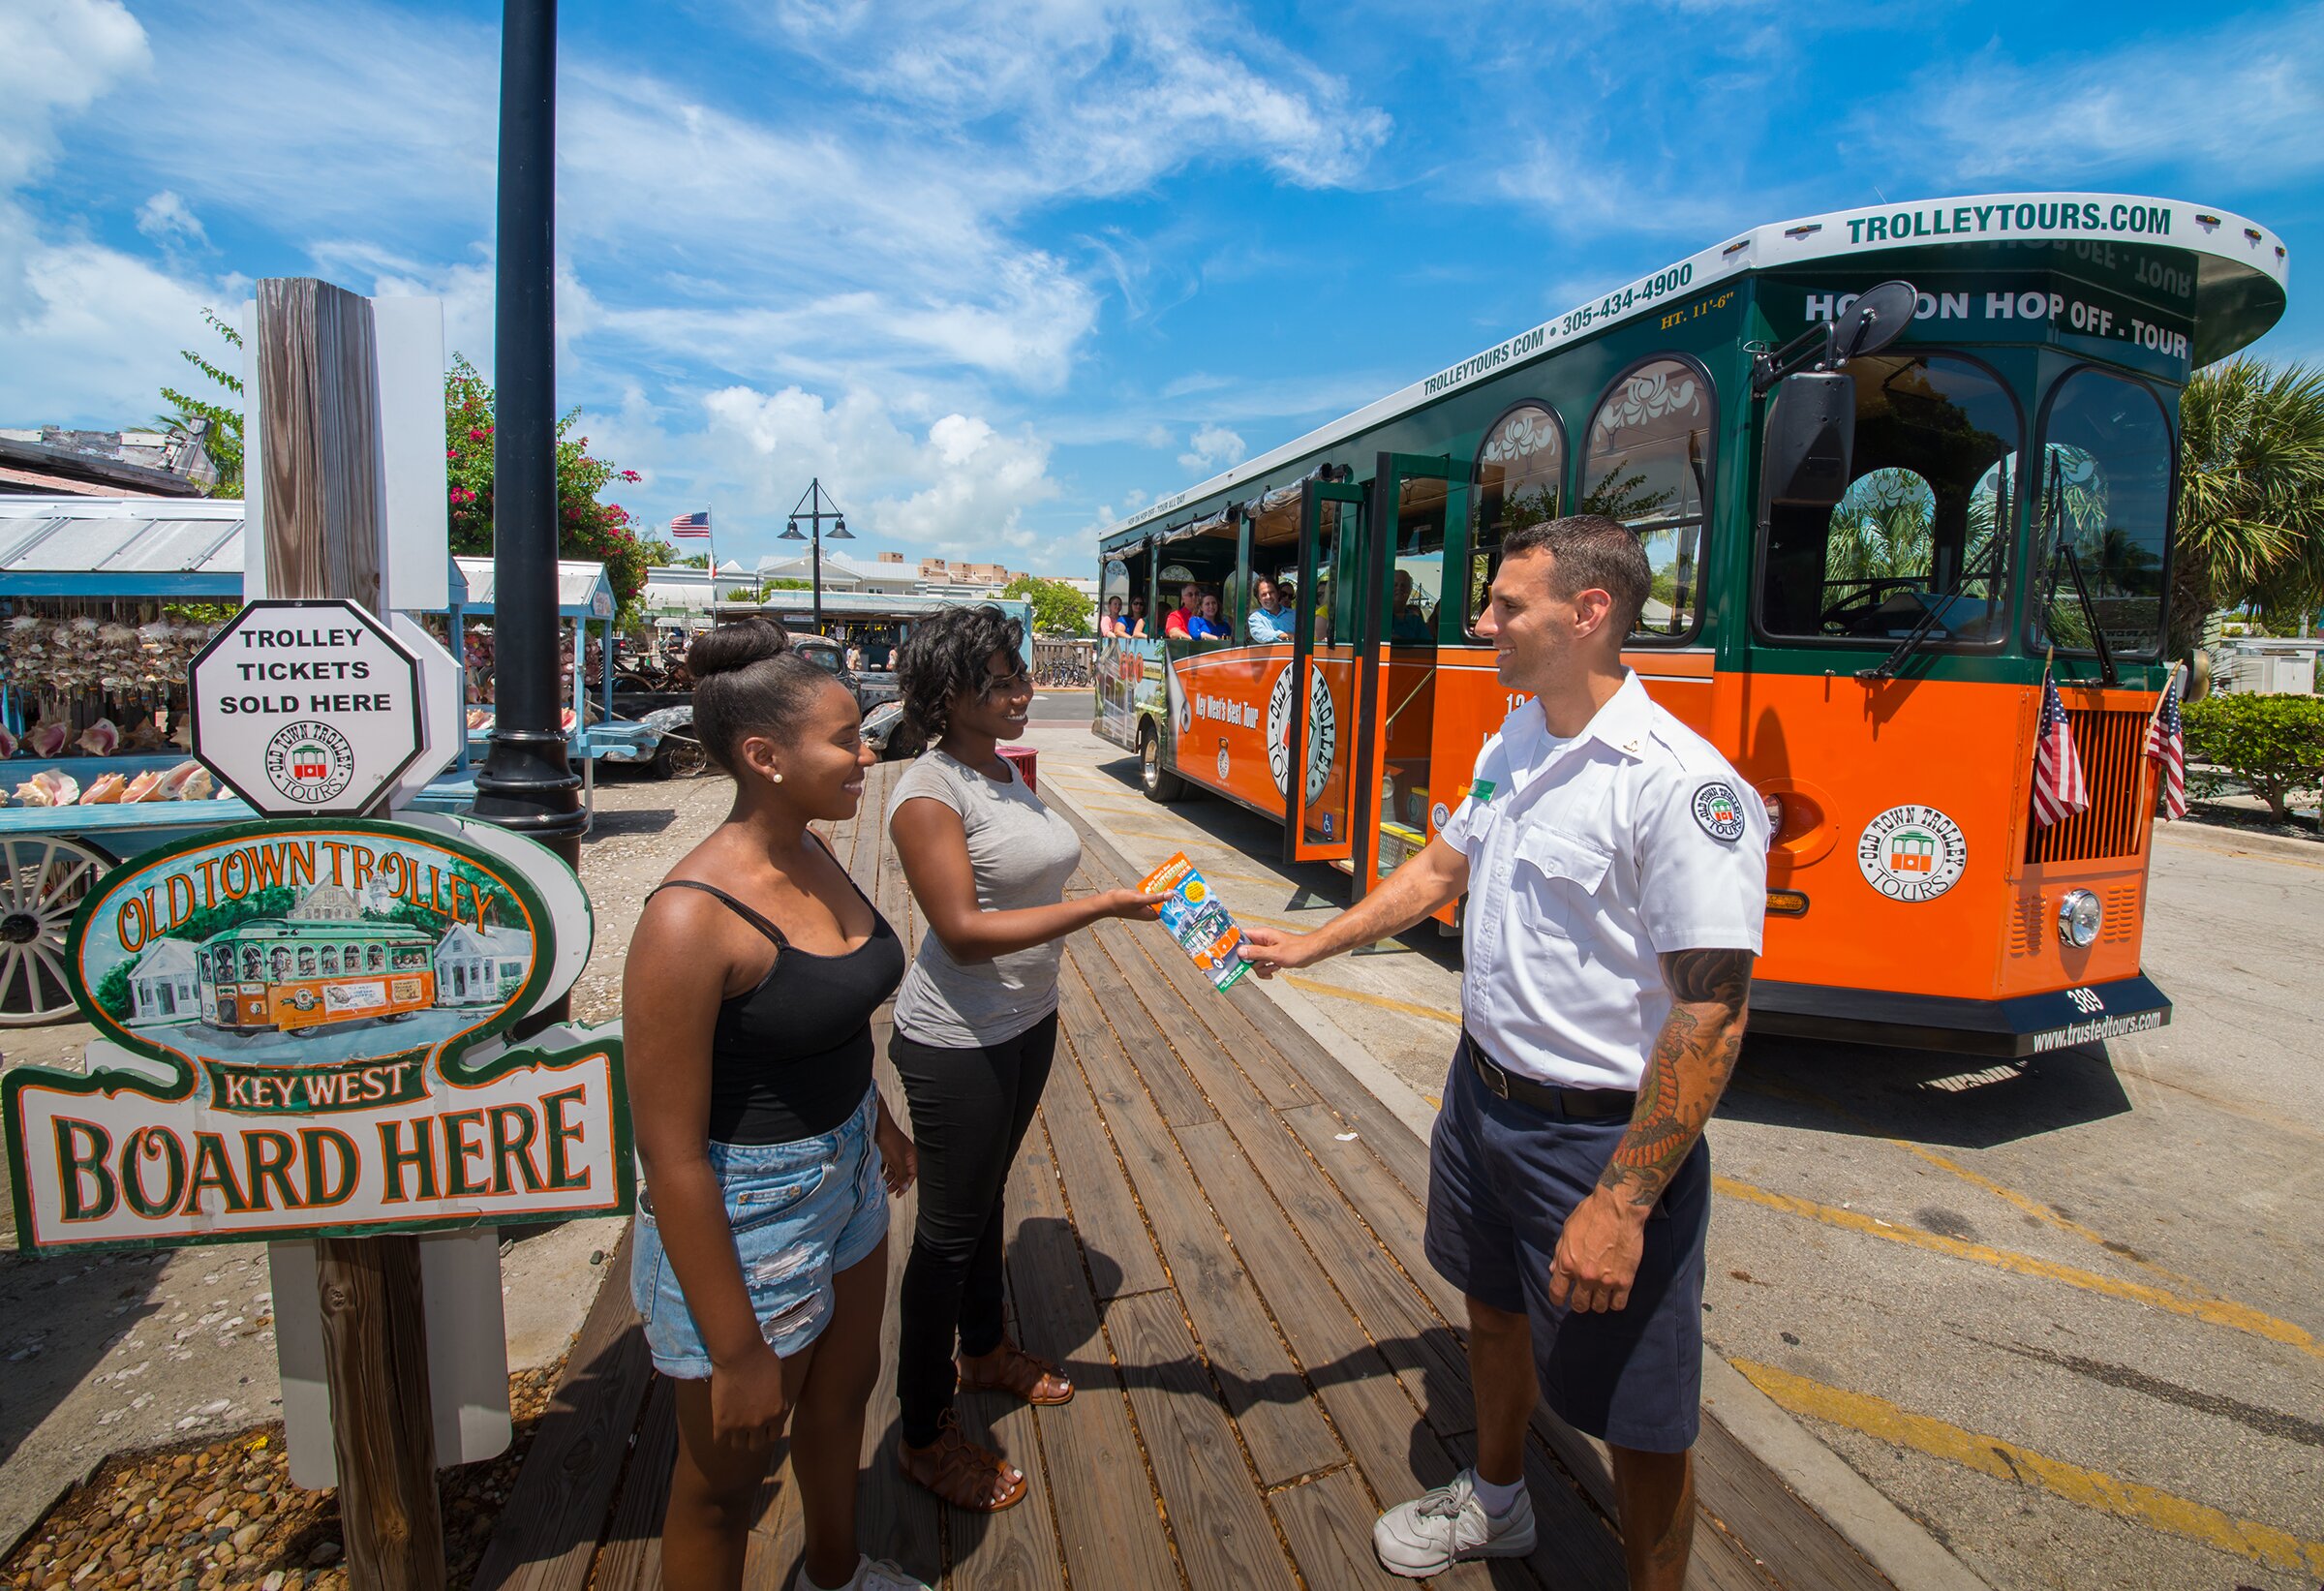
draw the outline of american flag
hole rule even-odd
[[[2045,669],[2034,766],[2034,811],[2037,823],[2045,828],[2066,816],[2088,810],[2090,800],[2070,724],[2052,675]]]
[[[707,537],[711,536],[710,511],[706,509],[678,516],[672,519],[669,527],[672,534],[680,537]]]
[[[2184,817],[2187,809],[2185,773],[2185,745],[2181,707],[2181,672],[2176,666],[2149,724],[2144,755],[2157,763],[2157,774],[2163,818],[2168,821]]]

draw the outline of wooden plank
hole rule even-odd
[[[1069,944],[1064,964],[1072,970],[1061,977],[1060,994],[1074,1009],[1069,1019],[1078,1026],[1104,1025],[1112,1030],[1166,1121],[1174,1125],[1214,1118],[1213,1109],[1156,1028],[1154,1019],[1130,989],[1109,958],[1087,946]],[[1074,989],[1075,972],[1086,986],[1086,993]]]
[[[348,1581],[354,1591],[432,1591],[444,1585],[443,1526],[438,1493],[417,1238],[403,1234],[369,1238],[324,1238],[317,1241],[317,1275],[340,1507],[349,1548]]]
[[[792,1572],[804,1551],[802,1520],[785,1441],[777,1463],[761,1486],[759,1511],[747,1545],[741,1591],[782,1591],[792,1583]],[[870,1519],[859,1512],[859,1532],[868,1542],[878,1539],[866,1528]],[[874,1555],[891,1555],[884,1545]],[[859,1479],[859,1506],[863,1487]]]
[[[1164,985],[1185,1006],[1189,1023],[1167,1029],[1172,1042],[1217,1105],[1223,1093],[1250,1091],[1265,1105],[1280,1107],[1316,1103],[1316,1095],[1270,1043],[1262,1038],[1229,997],[1214,987],[1170,938],[1156,928],[1133,927],[1118,920],[1099,924],[1094,934],[1129,982]],[[1214,1056],[1224,1070],[1206,1071],[1201,1063]]]
[[[1290,1126],[1317,1164],[1353,1208],[1412,1284],[1421,1290],[1448,1323],[1465,1329],[1466,1305],[1459,1289],[1440,1275],[1424,1256],[1422,1240],[1424,1225],[1422,1209],[1378,1158],[1364,1148],[1361,1138],[1342,1144],[1335,1135],[1344,1128],[1326,1106],[1281,1112],[1281,1119]]]
[[[900,1469],[897,1454],[900,1425],[896,1390],[896,1371],[900,1335],[899,1293],[902,1271],[908,1258],[917,1196],[916,1187],[891,1204],[891,1224],[888,1241],[886,1301],[881,1323],[878,1376],[867,1407],[858,1487],[859,1532],[868,1543],[878,1543],[873,1557],[890,1557],[926,1583],[938,1584],[943,1567],[942,1508],[934,1496],[906,1478]],[[890,1092],[893,1103],[901,1109],[901,1089]]]
[[[1312,1159],[1280,1116],[1269,1113],[1245,1124],[1240,1146],[1297,1231],[1363,1325],[1367,1333],[1439,1435],[1452,1435],[1474,1427],[1464,1347],[1451,1327],[1437,1316],[1429,1301],[1358,1220],[1354,1208]]]
[[[1069,1054],[1061,1051],[1049,1082],[1042,1112],[1063,1178],[1074,1225],[1086,1255],[1089,1279],[1099,1299],[1167,1287],[1168,1275],[1083,1075]]]
[[[610,1528],[594,1576],[594,1591],[659,1591],[661,1584],[661,1535],[678,1438],[673,1382],[657,1373],[647,1396],[644,1415],[614,1507]]]
[[[1076,1239],[1055,1178],[1028,1154],[1010,1195],[1020,1222],[1008,1257],[1011,1295],[1018,1304],[1021,1339],[1026,1350],[1066,1367],[1077,1389],[1071,1403],[1036,1410],[1045,1472],[1066,1566],[1074,1591],[1156,1591],[1180,1579],[1156,1509],[1152,1485],[1131,1424],[1125,1392],[1106,1347]],[[1063,1072],[1079,1087],[1079,1075],[1068,1065]]]
[[[1264,1481],[1286,1481],[1339,1462],[1341,1454],[1242,1267],[1223,1239],[1204,1194],[1149,1099],[1133,1085],[1092,1077],[1093,1089],[1171,1271],[1178,1299],[1193,1321],[1223,1394]],[[1080,1050],[1105,1069],[1120,1069],[1119,1050],[1102,1033],[1076,1032]]]
[[[1830,1524],[1733,1436],[1715,1416],[1705,1411],[1696,1451],[1697,1499],[1704,1514],[1716,1519],[1758,1559],[1776,1584],[1839,1588],[1843,1591],[1894,1591],[1891,1582],[1860,1555]]]
[[[1343,1469],[1271,1494],[1269,1500],[1289,1543],[1293,1556],[1308,1586],[1319,1591],[1396,1591],[1415,1583],[1381,1568],[1371,1545],[1371,1532],[1378,1511],[1352,1471]]]
[[[584,1322],[472,1584],[474,1590],[580,1591],[606,1523],[608,1504],[652,1372],[643,1334],[630,1300],[629,1274],[634,1233],[627,1230],[607,1266],[596,1300]]]
[[[264,474],[262,540],[269,597],[348,598],[380,612],[379,439],[375,339],[371,303],[364,297],[312,278],[272,278],[258,282],[255,359],[259,368],[260,411],[256,417]]]
[[[963,1430],[972,1440],[998,1452],[1027,1477],[1027,1492],[1021,1504],[994,1515],[952,1511],[945,1519],[952,1586],[959,1591],[1026,1587],[1034,1591],[1064,1591],[1063,1556],[1053,1515],[1053,1496],[1058,1478],[1044,1460],[1035,1409],[1008,1393],[965,1392],[955,1400]],[[1052,1208],[1060,1203],[1047,1141],[1028,1132],[1008,1178],[1013,1189],[1035,1188],[1034,1196]]]
[[[1198,1591],[1294,1586],[1292,1571],[1234,1439],[1234,1432],[1210,1391],[1173,1294],[1147,1293],[1112,1301],[1105,1316],[1106,1333],[1122,1370],[1189,1585]]]

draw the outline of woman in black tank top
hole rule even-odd
[[[874,1382],[885,1291],[887,1198],[910,1185],[916,1154],[872,1085],[871,1017],[901,980],[905,959],[899,938],[807,825],[854,815],[870,761],[854,700],[833,677],[790,653],[780,626],[752,620],[718,627],[691,648],[697,733],[737,785],[733,809],[646,902],[625,973],[626,1081],[645,1183],[633,1244],[632,1287],[656,1367],[673,1379],[680,1436],[663,1530],[663,1578],[674,1587],[738,1587],[769,1449],[789,1428],[806,1542],[798,1584],[809,1591],[910,1591],[921,1582],[858,1551],[855,1502],[865,1406]]]

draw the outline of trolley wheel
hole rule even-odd
[[[1142,788],[1147,799],[1158,804],[1175,803],[1184,792],[1184,781],[1161,766],[1158,732],[1149,720],[1142,726],[1140,738],[1140,769]]]
[[[690,735],[665,734],[661,740],[649,765],[655,777],[661,780],[689,779],[699,776],[708,765],[707,753],[699,740]]]
[[[76,907],[114,864],[114,858],[98,847],[68,838],[27,837],[0,840],[0,1026],[29,1026],[74,1017],[78,1011],[67,982],[67,933]]]

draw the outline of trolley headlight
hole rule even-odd
[[[1763,797],[1763,807],[1768,823],[1770,835],[1780,837],[1783,830],[1785,811],[1784,797],[1780,794],[1770,794]]]
[[[2102,924],[2102,906],[2096,895],[2083,888],[2067,891],[2062,900],[2059,916],[2059,931],[2063,942],[2073,948],[2087,948],[2097,939]]]

